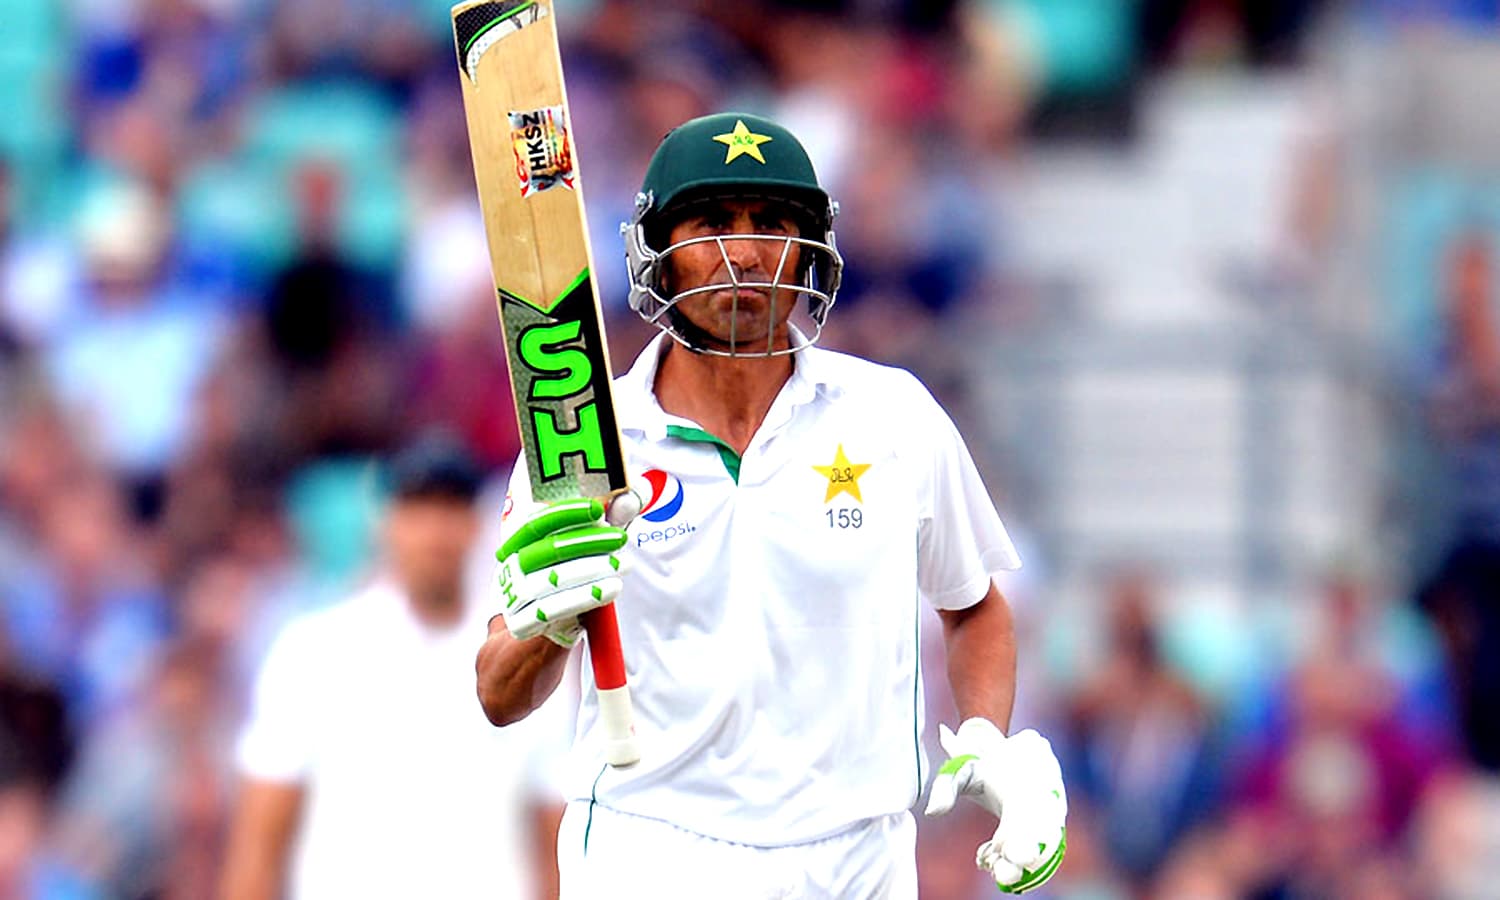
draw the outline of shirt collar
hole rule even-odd
[[[662,410],[654,392],[654,385],[660,362],[670,343],[670,339],[664,332],[652,339],[637,357],[629,370],[616,381],[614,401],[621,431],[634,431],[653,441],[664,440],[668,424],[682,421]],[[837,395],[843,388],[833,380],[827,358],[828,351],[812,346],[804,346],[792,356],[794,363],[793,373],[782,390],[782,396],[793,408],[812,402],[820,393]],[[792,341],[800,346],[808,343],[804,335],[794,327],[792,331]]]
[[[661,408],[654,392],[654,383],[667,338],[666,333],[659,333],[642,350],[628,371],[616,381],[614,392],[617,420],[622,431],[634,431],[640,433],[653,442],[664,440],[669,417]]]

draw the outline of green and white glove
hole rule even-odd
[[[926,815],[941,815],[952,809],[960,795],[967,795],[1000,819],[993,837],[978,848],[975,865],[991,874],[1002,892],[1019,895],[1042,885],[1056,872],[1065,854],[1067,802],[1059,764],[1049,742],[1034,730],[1026,729],[1009,738],[987,719],[971,718],[962,722],[956,734],[940,723],[940,742],[950,758],[941,766],[934,781]]]
[[[535,511],[510,532],[496,554],[499,565],[497,575],[506,627],[517,640],[543,635],[563,647],[572,647],[582,630],[577,616],[615,601],[622,588],[626,565],[618,553],[628,540],[625,529],[607,523],[604,504],[594,498],[554,502]]]

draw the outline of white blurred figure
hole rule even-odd
[[[393,497],[384,522],[385,565],[381,575],[347,601],[295,620],[281,634],[265,659],[238,752],[241,788],[222,884],[225,899],[341,897],[543,897],[556,895],[554,840],[562,809],[549,790],[544,766],[566,746],[569,722],[544,717],[498,730],[488,724],[474,694],[473,647],[486,628],[484,611],[468,601],[466,559],[480,529],[474,502],[480,472],[464,451],[439,438],[427,438],[401,453],[392,467]]]
[[[173,225],[162,201],[141,184],[127,179],[95,189],[88,197],[75,223],[85,271],[77,317],[56,330],[56,341],[43,349],[45,375],[77,432],[85,436],[87,447],[113,471],[133,479],[156,477],[172,465],[183,450],[191,423],[192,399],[207,374],[224,339],[225,323],[217,312],[172,286],[164,273]]]

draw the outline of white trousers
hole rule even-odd
[[[559,832],[558,847],[562,900],[706,900],[916,900],[915,823],[908,811],[860,823],[849,830],[814,842],[783,847],[759,847],[722,841],[682,829],[659,820],[622,813],[588,802],[569,803]]]

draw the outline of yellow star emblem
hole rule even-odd
[[[767,163],[760,149],[760,145],[774,140],[769,136],[752,133],[742,120],[737,120],[735,128],[732,132],[714,136],[715,141],[725,144],[728,148],[725,161],[726,166],[742,155],[747,155],[762,164]]]
[[[857,501],[862,503],[858,480],[867,470],[871,468],[871,464],[856,464],[849,461],[841,444],[839,444],[832,464],[828,466],[811,466],[814,470],[828,479],[825,504],[841,493],[848,493]]]

